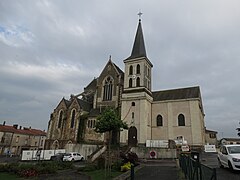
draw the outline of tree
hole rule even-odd
[[[99,133],[102,133],[114,131],[119,131],[123,129],[128,129],[128,127],[126,123],[121,120],[119,115],[115,109],[111,108],[106,108],[104,112],[97,118],[97,121],[95,127],[95,131]]]
[[[117,109],[110,108],[106,108],[100,116],[98,116],[97,121],[95,125],[95,131],[99,133],[103,133],[108,132],[109,137],[108,146],[108,155],[105,160],[105,178],[107,177],[106,172],[106,166],[108,166],[108,174],[110,177],[111,171],[111,165],[112,160],[110,154],[111,150],[110,149],[110,142],[114,143],[114,144],[118,143],[117,134],[116,132],[118,132],[123,129],[128,129],[128,127],[126,123],[121,120],[119,115],[116,110]]]

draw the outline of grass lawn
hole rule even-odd
[[[14,180],[21,179],[23,178],[19,178],[17,175],[8,173],[0,173],[0,179],[5,180]]]
[[[93,180],[100,180],[105,179],[105,170],[103,169],[99,170],[95,170],[95,171],[84,172],[84,173],[92,177],[90,178]],[[111,174],[112,175],[106,178],[107,179],[111,179],[120,175],[121,174],[123,173],[121,172],[112,170]]]

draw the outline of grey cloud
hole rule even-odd
[[[115,1],[107,0],[103,2],[93,1],[82,2],[73,0],[67,2],[63,0],[57,1],[33,1],[29,0],[17,1],[0,1],[0,26],[7,27],[22,27],[31,38],[31,42],[26,41],[24,46],[18,47],[12,47],[0,41],[0,87],[0,120],[6,120],[10,123],[16,123],[34,126],[38,128],[46,129],[50,113],[56,106],[63,96],[67,97],[71,94],[78,94],[95,77],[99,74],[111,55],[114,62],[124,70],[123,60],[130,55],[138,20],[137,14],[140,9],[143,13],[142,22],[148,57],[153,62],[153,89],[155,90],[200,85],[202,93],[207,128],[221,132],[230,137],[236,136],[235,128],[240,120],[238,109],[240,108],[239,85],[238,81],[240,64],[240,36],[238,30],[240,26],[240,13],[238,9],[240,2],[235,0],[230,0],[227,4],[224,0],[180,1],[176,0],[172,1],[156,0],[147,2],[142,0],[138,1]],[[27,71],[25,66],[29,66],[32,71]],[[14,74],[13,67],[18,71]],[[20,72],[23,68],[26,72]]]

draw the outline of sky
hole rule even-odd
[[[64,96],[68,100],[70,95],[80,93],[94,77],[98,77],[111,56],[112,61],[124,70],[123,60],[130,56],[138,22],[138,12],[142,12],[142,25],[147,55],[153,65],[152,80],[152,90],[162,90],[196,86],[200,86],[205,116],[205,124],[208,130],[218,131],[218,138],[227,137],[237,137],[236,128],[240,126],[240,97],[239,93],[240,87],[240,19],[240,0],[203,0],[199,1],[185,0],[130,0],[115,1],[111,0],[90,0],[86,1],[70,0],[34,0],[0,0],[0,123],[6,121],[6,125],[18,124],[22,126],[46,130],[50,115]]]

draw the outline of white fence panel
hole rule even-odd
[[[22,156],[21,160],[46,160],[50,160],[50,157],[58,153],[65,153],[65,149],[57,149],[55,150],[26,150],[22,152]]]

